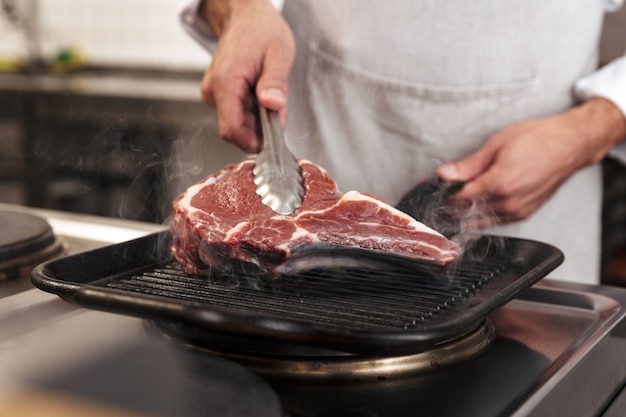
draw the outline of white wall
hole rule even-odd
[[[22,15],[28,16],[28,4],[36,1],[38,12],[38,27],[40,31],[41,50],[45,57],[53,56],[64,48],[75,48],[83,53],[89,64],[111,66],[117,65],[199,70],[204,70],[210,61],[209,55],[185,34],[178,24],[178,12],[189,1],[185,0],[7,0],[17,5]],[[602,55],[604,62],[623,53],[626,46],[626,5],[619,12],[608,14],[604,34],[607,41],[603,44]],[[0,59],[26,59],[27,47],[23,30],[18,29],[0,13]],[[272,0],[279,8],[283,0]]]
[[[178,22],[178,12],[187,3],[182,0],[17,0],[18,5],[24,15],[30,16],[28,9],[28,2],[37,1],[38,26],[40,34],[40,50],[46,59],[66,48],[71,48],[82,52],[88,64],[111,66],[115,65],[200,70],[204,70],[211,60],[206,52],[185,34]],[[28,45],[25,40],[24,31],[9,23],[5,17],[0,14],[0,58],[25,58]]]

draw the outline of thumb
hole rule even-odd
[[[441,179],[447,181],[461,181],[468,182],[487,170],[492,163],[495,157],[495,154],[490,147],[482,147],[465,158],[457,161],[448,162],[441,166],[436,171],[436,175]]]
[[[273,110],[279,111],[283,110],[287,103],[288,85],[288,78],[292,63],[292,60],[283,56],[268,54],[264,61],[264,68],[263,72],[257,81],[256,90],[257,97],[260,103],[266,107]]]
[[[256,93],[259,103],[269,109],[278,111],[280,115],[281,123],[284,127],[286,123],[287,84],[285,79],[284,83],[281,79],[274,78],[270,75],[264,74],[259,80],[256,88],[257,92]]]
[[[285,92],[279,87],[270,87],[262,88],[259,92],[259,88],[257,85],[257,96],[259,103],[269,109],[274,110],[279,112],[281,123],[284,129],[286,123],[286,107],[287,97]]]
[[[286,88],[282,88],[279,86],[261,86],[261,79],[257,87],[257,96],[259,103],[268,108],[274,110],[279,111],[283,109],[286,105],[287,99]]]

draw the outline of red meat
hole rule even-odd
[[[294,252],[301,248],[318,244],[369,249],[386,252],[436,264],[445,267],[459,255],[459,247],[441,234],[376,198],[353,191],[341,195],[334,181],[325,170],[307,161],[300,161],[304,182],[305,193],[302,206],[291,215],[279,215],[261,203],[253,182],[253,159],[226,167],[190,188],[174,200],[171,225],[172,239],[170,249],[173,256],[187,273],[203,273],[210,269],[227,270],[234,267],[272,274],[277,273]],[[321,266],[318,258],[314,266]]]

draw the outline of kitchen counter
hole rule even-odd
[[[45,72],[25,73],[0,73],[0,105],[0,118],[24,115],[23,105],[31,103],[38,115],[47,118],[78,117],[82,120],[89,119],[101,120],[114,119],[153,124],[157,121],[163,125],[178,126],[202,123],[214,119],[214,111],[201,102],[200,89],[201,73],[107,68],[96,68],[64,74],[57,74]]]
[[[125,69],[111,68],[94,68],[62,74],[56,74],[47,72],[21,73],[0,73],[0,92],[45,93],[123,97],[139,99],[164,100],[172,100],[192,102],[200,102],[199,84],[203,73],[193,72]]]

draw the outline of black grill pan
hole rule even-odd
[[[299,344],[358,354],[395,354],[414,353],[461,336],[472,330],[490,313],[545,276],[563,261],[563,255],[557,248],[543,243],[520,239],[484,236],[474,241],[446,272],[435,278],[420,272],[419,264],[413,273],[405,269],[388,271],[357,269],[311,271],[298,276],[285,276],[272,280],[233,274],[222,276],[198,276],[185,274],[172,260],[167,248],[170,238],[169,231],[51,261],[38,266],[32,273],[32,281],[38,288],[58,295],[68,302],[90,308],[182,324],[211,332],[229,334],[250,339]]]

